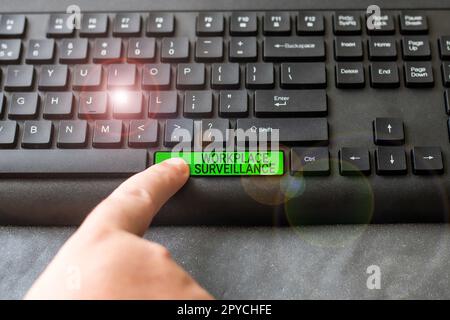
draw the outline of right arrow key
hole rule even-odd
[[[399,118],[376,118],[373,123],[374,135],[374,140],[375,144],[380,145],[400,145],[404,144],[405,140],[404,129],[403,121]]]
[[[444,170],[442,152],[440,147],[415,147],[411,152],[413,166],[413,170],[414,174],[442,174]]]

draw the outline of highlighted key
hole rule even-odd
[[[190,165],[190,174],[193,176],[251,176],[260,175],[264,176],[277,175],[283,175],[284,171],[284,155],[282,151],[254,151],[250,152],[246,151],[240,152],[164,152],[155,152],[155,164],[170,158],[179,157],[184,159]]]

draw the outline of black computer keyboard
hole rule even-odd
[[[3,223],[62,224],[78,223],[89,208],[122,180],[154,163],[158,153],[170,151],[179,141],[178,129],[190,133],[188,145],[201,151],[208,130],[215,129],[227,136],[227,129],[241,129],[259,133],[278,129],[282,156],[276,173],[258,176],[235,172],[203,171],[207,176],[192,177],[186,187],[167,207],[161,218],[162,223],[176,224],[345,223],[431,221],[445,221],[448,213],[450,153],[448,118],[450,111],[450,27],[450,10],[426,10],[414,7],[382,10],[373,27],[367,27],[365,7],[355,10],[302,10],[300,4],[297,10],[279,10],[211,11],[146,10],[107,12],[99,8],[82,12],[79,26],[67,24],[73,16],[65,13],[3,13],[0,18],[0,53],[1,75],[0,116],[0,177],[2,181],[0,219]],[[45,204],[45,209],[36,209],[36,203]]]

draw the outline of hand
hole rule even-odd
[[[127,180],[93,210],[73,236],[68,240],[26,295],[25,299],[211,299],[212,297],[202,288],[180,267],[171,258],[167,249],[160,245],[146,240],[142,237],[156,213],[165,202],[184,185],[189,176],[189,168],[182,159],[175,158],[153,166]]]

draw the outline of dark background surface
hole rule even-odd
[[[401,225],[361,226],[333,226],[294,228],[198,228],[155,227],[149,230],[145,237],[167,246],[175,260],[190,273],[217,298],[236,299],[368,299],[376,298],[391,299],[437,299],[450,298],[450,227],[446,225]],[[10,228],[2,227],[0,231],[0,299],[21,298],[73,230],[65,228]],[[368,290],[366,284],[368,275],[365,270],[372,265],[379,265],[381,273],[381,290]]]

